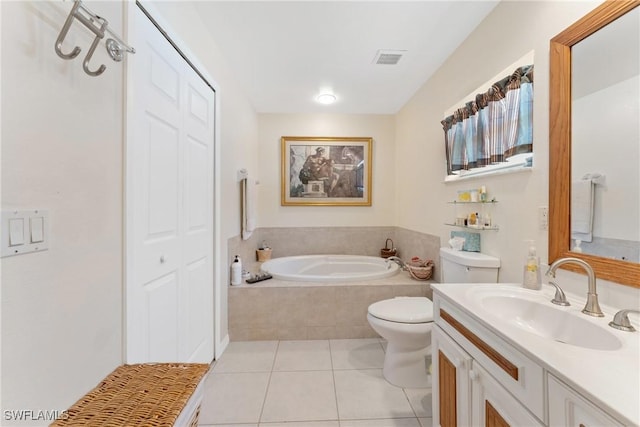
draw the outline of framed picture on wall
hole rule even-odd
[[[286,206],[371,206],[372,160],[372,137],[304,137],[282,136],[281,141],[281,205]]]

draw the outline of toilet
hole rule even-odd
[[[384,362],[383,375],[388,382],[401,388],[424,388],[431,387],[431,377],[429,373],[431,334],[433,323],[433,302],[426,297],[397,297],[372,303],[368,309],[367,319],[372,328],[381,336],[387,340],[387,345]],[[448,248],[440,248],[442,283],[497,283],[500,259],[480,253],[459,251]]]

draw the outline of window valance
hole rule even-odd
[[[474,100],[467,102],[452,114],[441,121],[444,130],[447,167],[447,175],[456,175],[463,171],[508,161],[513,155],[533,152],[533,65],[520,66],[510,75],[494,83],[486,92],[477,94]]]

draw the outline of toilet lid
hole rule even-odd
[[[381,301],[371,304],[368,309],[369,314],[377,318],[390,321],[402,323],[425,323],[433,321],[433,303],[428,298],[422,297],[398,297]]]

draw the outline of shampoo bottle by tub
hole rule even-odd
[[[236,255],[234,260],[231,265],[231,285],[240,285],[242,282],[242,264],[240,258]]]
[[[539,262],[539,259],[536,254],[536,249],[532,244],[529,248],[528,256],[524,268],[523,283],[523,287],[529,289],[537,290],[541,289],[542,285]]]

